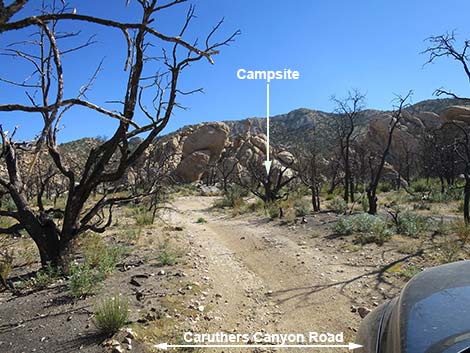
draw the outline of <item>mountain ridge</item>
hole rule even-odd
[[[286,113],[275,115],[270,118],[271,126],[271,131],[274,143],[285,145],[289,144],[294,137],[297,140],[308,140],[308,136],[319,122],[324,122],[328,119],[337,115],[336,113],[307,108],[298,108]],[[428,99],[413,104],[406,108],[405,110],[413,114],[417,114],[428,112],[439,114],[443,112],[447,107],[455,105],[470,105],[463,100],[451,98],[439,98],[437,99]],[[254,135],[266,132],[266,117],[248,117],[237,120],[219,120],[217,122],[226,124],[230,129],[230,136],[232,137],[243,134],[249,124],[251,134]],[[361,113],[358,119],[358,128],[365,128],[372,120],[377,119],[385,118],[391,110],[365,109]],[[165,140],[184,131],[192,129],[205,124],[216,123],[213,121],[186,125],[174,131],[158,137],[157,140]],[[95,138],[84,137],[80,139],[63,143],[62,145],[67,145],[81,141],[87,141]]]

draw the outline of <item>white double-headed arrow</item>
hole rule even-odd
[[[161,343],[154,346],[156,348],[160,350],[166,350],[174,348],[203,348],[207,349],[214,348],[305,348],[346,348],[349,350],[354,350],[362,347],[362,345],[350,342],[350,343],[342,345],[340,344],[333,345],[327,344],[317,344],[313,345],[305,344],[275,344],[271,345],[255,344],[231,344],[233,345],[215,344],[204,345],[202,344],[174,345],[166,343]]]

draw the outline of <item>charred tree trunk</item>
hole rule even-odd
[[[318,187],[314,186],[312,186],[310,187],[311,193],[311,198],[312,208],[314,212],[319,212],[320,210],[320,205],[319,192]]]
[[[349,199],[350,181],[350,176],[349,161],[348,152],[346,152],[346,155],[344,160],[345,164],[345,168],[344,185],[344,193],[343,198],[346,203],[348,203]],[[345,148],[349,149],[349,145]]]
[[[469,225],[470,221],[470,209],[469,211],[470,205],[470,175],[467,173],[465,173],[465,177],[464,198],[463,213],[465,224]]]
[[[58,266],[62,264],[61,257],[61,245],[59,233],[53,221],[44,216],[37,218],[28,210],[19,213],[19,221],[24,227],[37,246],[40,256],[41,263],[44,267],[49,264],[53,266]]]
[[[332,177],[331,180],[330,186],[327,193],[330,194],[332,194],[336,188],[337,184],[338,184],[336,178],[337,180],[337,172],[335,172]]]
[[[377,212],[377,198],[375,190],[368,190],[367,193],[368,200],[369,206],[368,213],[372,215],[375,215]]]
[[[398,109],[394,112],[390,121],[390,125],[387,142],[386,146],[382,153],[378,167],[375,171],[375,176],[371,167],[372,175],[371,181],[367,190],[367,195],[369,203],[369,208],[368,213],[375,215],[377,212],[377,200],[376,191],[381,178],[382,172],[385,165],[386,158],[388,157],[390,150],[395,129],[396,129],[402,117],[402,111],[406,102],[412,94],[412,91],[409,91],[405,97],[397,97],[399,101]]]
[[[354,179],[351,175],[350,177],[350,188],[349,186],[350,192],[350,200],[353,204],[355,201],[355,195],[354,197],[355,191]]]

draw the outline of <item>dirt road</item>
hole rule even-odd
[[[210,282],[210,295],[218,299],[209,307],[215,319],[208,324],[207,331],[212,332],[223,330],[227,332],[248,333],[263,331],[270,333],[302,333],[306,335],[310,332],[344,333],[345,342],[353,341],[360,319],[359,314],[351,312],[351,306],[363,304],[365,293],[376,295],[368,277],[347,282],[370,271],[372,266],[361,266],[354,262],[360,254],[337,249],[328,243],[326,229],[320,222],[314,234],[311,229],[299,225],[295,227],[280,226],[259,218],[241,216],[234,218],[210,209],[214,199],[207,197],[184,197],[175,201],[174,205],[180,212],[171,213],[168,220],[175,225],[182,225],[191,237],[192,251],[207,261],[205,280]],[[197,218],[205,219],[208,223],[198,223]],[[361,299],[355,298],[361,293]],[[341,289],[346,282],[347,287]],[[339,352],[345,349],[335,349]]]

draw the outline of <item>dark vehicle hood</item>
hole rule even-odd
[[[470,346],[470,261],[463,261],[437,267],[424,271],[409,282],[402,291],[387,321],[382,328],[382,342],[387,348],[381,346],[381,352],[398,353],[397,347],[401,353],[456,353]],[[393,347],[393,351],[388,349],[388,347]]]

